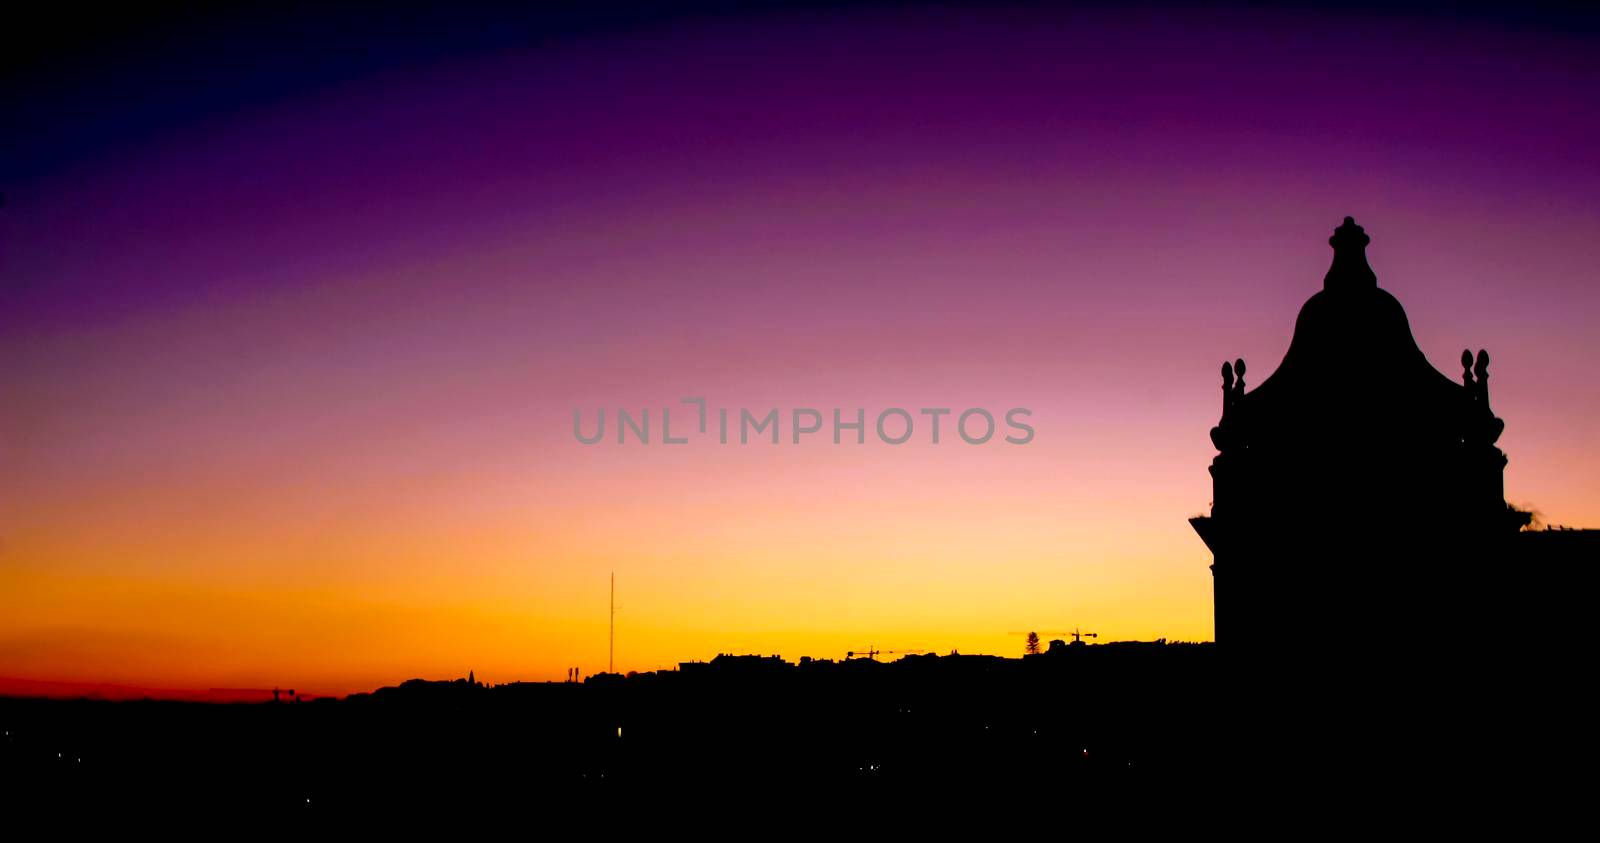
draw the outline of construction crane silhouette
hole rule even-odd
[[[1081,633],[1080,627],[1075,627],[1072,631],[1059,630],[1034,631],[1042,637],[1049,636],[1071,636],[1073,645],[1083,645],[1082,638],[1097,638],[1098,634],[1093,632],[1087,633]],[[1011,635],[1027,635],[1031,633],[1027,632],[1017,632],[1013,631],[1006,634]]]
[[[911,649],[879,650],[873,646],[869,646],[865,651],[847,651],[847,660],[859,657],[868,659],[875,660],[877,655],[884,654],[888,655],[897,654],[920,654],[927,651],[920,649]]]

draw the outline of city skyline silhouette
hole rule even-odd
[[[61,807],[87,793],[114,806],[138,806],[177,786],[213,809],[366,811],[417,799],[452,809],[513,804],[532,792],[560,801],[797,788],[805,792],[870,787],[901,797],[928,788],[988,788],[1017,780],[1054,791],[1094,788],[1120,804],[1162,781],[1202,779],[1187,795],[1214,802],[1290,798],[1358,779],[1387,799],[1427,779],[1424,791],[1469,800],[1508,792],[1486,774],[1543,760],[1570,738],[1548,705],[1528,703],[1520,683],[1544,680],[1564,667],[1575,615],[1548,617],[1567,601],[1543,593],[1546,577],[1579,574],[1600,550],[1600,529],[1529,529],[1532,515],[1505,502],[1500,479],[1509,459],[1494,445],[1506,427],[1489,406],[1489,355],[1464,351],[1459,385],[1432,368],[1417,347],[1401,304],[1380,287],[1364,253],[1372,238],[1349,216],[1332,235],[1333,266],[1302,309],[1284,361],[1252,390],[1243,360],[1222,364],[1222,415],[1211,433],[1217,494],[1210,513],[1189,521],[1215,555],[1218,642],[1100,641],[1093,630],[1029,630],[1013,657],[867,645],[836,659],[727,652],[654,671],[568,669],[564,682],[547,682],[415,679],[341,698],[304,695],[292,688],[214,690],[164,703],[117,686],[0,685],[0,719],[6,725],[0,769],[5,784],[38,804]],[[1504,615],[1555,636],[1534,650],[1503,639],[1468,646],[1447,632],[1472,623],[1496,595],[1513,598]],[[1350,623],[1401,631],[1377,646],[1355,640]],[[303,774],[280,778],[261,766],[278,752],[296,759]],[[1335,385],[1354,369],[1362,372],[1360,414]],[[1407,754],[1408,764],[1385,768],[1351,745]],[[1518,795],[1556,784],[1532,773],[1510,791]],[[1358,494],[1375,480],[1395,495]]]
[[[817,2],[537,5],[409,0],[379,13],[360,3],[38,12],[11,28],[0,98],[16,129],[0,139],[0,801],[48,813],[223,810],[238,818],[301,810],[575,817],[774,806],[775,817],[875,798],[927,818],[958,804],[1053,812],[1309,819],[1350,801],[1366,810],[1575,802],[1566,760],[1588,756],[1580,650],[1600,540],[1600,391],[1593,388],[1600,268],[1600,15],[1574,4],[1036,4]]]

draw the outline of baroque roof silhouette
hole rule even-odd
[[[1460,441],[1463,421],[1471,411],[1473,391],[1469,384],[1457,383],[1431,365],[1413,337],[1404,308],[1394,296],[1379,286],[1365,254],[1371,238],[1348,216],[1329,240],[1335,255],[1321,289],[1302,306],[1288,350],[1276,370],[1254,389],[1235,394],[1225,407],[1224,423],[1213,433],[1220,451],[1233,446],[1283,448],[1314,444],[1320,448],[1339,443],[1396,449],[1413,448],[1428,442],[1443,445]],[[1225,386],[1245,375],[1241,362],[1223,365]],[[1480,380],[1487,375],[1487,355],[1480,355]]]

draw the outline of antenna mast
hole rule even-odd
[[[615,575],[612,571],[610,579],[610,619],[608,653],[608,673],[614,673],[615,614]]]

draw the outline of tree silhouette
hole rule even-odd
[[[1037,631],[1031,631],[1027,634],[1025,646],[1025,653],[1030,654],[1038,654],[1040,651],[1040,640]]]

